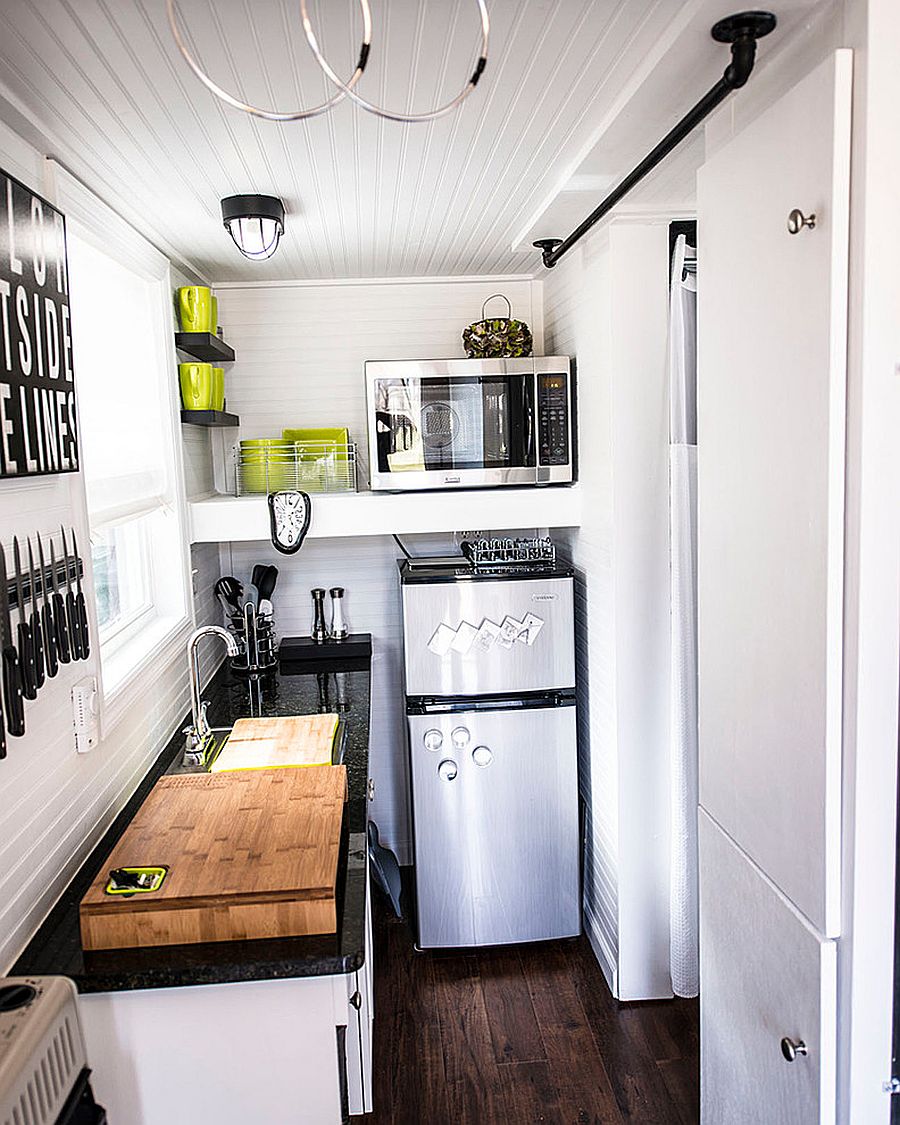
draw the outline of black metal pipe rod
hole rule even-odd
[[[774,18],[767,13],[747,13],[746,15],[731,17],[729,21],[720,21],[713,30],[714,37],[718,38],[717,29],[735,21],[752,18],[755,22],[746,27],[739,25],[739,30],[731,42],[731,60],[722,77],[681,119],[640,163],[624,178],[566,239],[540,239],[533,244],[542,250],[543,265],[548,268],[554,267],[563,255],[606,215],[705,119],[732,91],[744,86],[754,66],[757,35],[768,33],[774,25]],[[769,16],[772,24],[763,30],[762,16]]]

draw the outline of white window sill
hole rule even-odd
[[[177,662],[183,666],[185,690],[188,684],[186,645],[192,630],[192,623],[188,617],[155,617],[136,637],[105,658],[101,652],[101,668],[103,691],[101,733],[104,739],[133,707],[146,690],[146,673],[152,666],[155,678]]]

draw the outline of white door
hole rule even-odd
[[[823,934],[839,932],[842,555],[851,52],[839,50],[709,160],[699,175],[698,211],[700,223],[698,446],[700,803]],[[788,215],[797,208],[810,223],[793,235],[788,228]]]
[[[701,811],[699,820],[701,928],[701,1113],[703,1125],[813,1125],[834,1120],[836,1079],[836,954],[834,941],[822,938],[716,825]]]

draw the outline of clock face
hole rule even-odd
[[[270,526],[273,545],[280,551],[287,554],[295,553],[301,546],[309,527],[311,515],[311,504],[310,497],[302,491],[281,491],[269,494]]]

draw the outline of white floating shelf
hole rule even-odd
[[[556,528],[581,526],[581,494],[578,485],[569,487],[511,488],[452,492],[319,494],[312,497],[312,515],[308,536],[312,538],[335,538],[361,536],[447,532],[478,529],[507,530],[526,528]],[[271,538],[266,496],[240,497],[218,495],[190,502],[191,542],[263,541]]]

